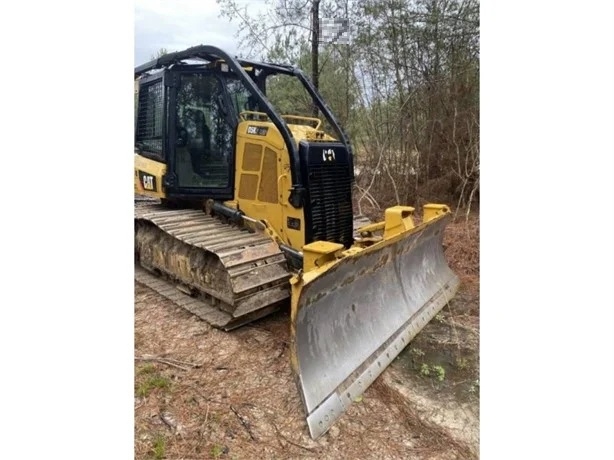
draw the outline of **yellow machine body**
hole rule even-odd
[[[288,201],[289,191],[292,185],[290,171],[290,161],[288,151],[278,131],[270,121],[242,120],[237,127],[235,158],[234,200],[224,202],[228,206],[239,209],[248,217],[265,222],[268,230],[279,241],[301,252],[305,242],[305,222],[303,210],[294,208]],[[134,183],[135,193],[153,198],[163,199],[167,198],[163,185],[163,178],[167,171],[167,165],[158,160],[148,158],[136,153]],[[308,117],[297,116],[289,118],[294,121],[303,121],[308,124],[288,124],[289,128],[296,140],[333,140],[335,139],[310,125],[316,122],[319,127],[320,120]],[[296,229],[288,226],[288,218],[294,219]]]

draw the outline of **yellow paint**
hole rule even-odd
[[[346,258],[359,258],[371,252],[379,250],[384,247],[393,244],[425,229],[450,212],[450,208],[444,205],[428,204],[423,207],[429,214],[429,220],[424,219],[421,224],[414,226],[413,222],[408,223],[412,216],[407,214],[412,207],[394,207],[386,210],[387,220],[363,227],[382,230],[389,224],[389,231],[382,240],[368,247],[364,247],[357,244],[346,250],[334,250],[333,246],[327,246],[335,243],[315,242],[305,246],[303,270],[290,279],[291,291],[291,337],[296,337],[296,321],[299,311],[298,303],[303,288],[320,276],[324,276],[342,260]],[[298,360],[296,349],[296,342],[292,339],[290,358],[292,367],[295,373],[299,373]],[[327,260],[321,260],[316,263],[312,260],[322,253],[326,253]]]
[[[295,138],[305,139],[309,141],[331,141],[336,140],[327,134],[323,131],[318,130],[310,125],[296,124],[288,124],[288,126]]]
[[[301,252],[305,243],[305,222],[303,210],[292,207],[288,201],[291,187],[290,158],[281,134],[264,113],[246,111],[241,114],[242,121],[238,124],[237,133],[235,184],[235,195],[239,208],[249,217],[267,222],[275,239]],[[300,124],[289,124],[289,128],[294,138],[298,142],[319,132],[312,126]],[[288,218],[299,219],[300,229],[288,228]],[[306,117],[290,117],[295,121],[302,121],[313,124],[319,120]],[[252,134],[261,129],[266,129],[266,135]],[[321,139],[332,140],[330,136],[324,135]]]
[[[303,270],[307,272],[319,267],[323,267],[326,264],[335,260],[335,254],[339,251],[343,250],[344,246],[341,244],[324,241],[317,241],[303,246]]]
[[[394,206],[385,210],[384,240],[391,238],[393,236],[411,229],[414,228],[413,216],[414,208],[409,206]]]
[[[446,205],[438,204],[425,204],[423,207],[423,222],[427,222],[443,214],[450,212],[450,208]]]
[[[238,202],[235,200],[230,200],[232,201],[227,201],[223,202],[224,205],[235,210],[238,209]]]
[[[335,245],[337,243],[332,243],[317,241],[304,246],[311,253],[318,253],[309,256],[314,257],[327,251],[334,256],[325,261],[322,260],[317,264],[310,263],[305,265],[305,251],[304,254],[304,263],[302,272],[291,279],[291,283],[293,287],[299,290],[305,285],[325,273],[340,260],[349,257],[361,257],[363,252],[367,253],[378,250],[385,246],[390,245],[408,237],[413,234],[421,232],[428,226],[451,212],[447,206],[441,208],[439,214],[428,221],[424,221],[418,225],[408,222],[409,217],[401,217],[401,224],[397,220],[399,208],[414,208],[400,206],[386,209],[391,211],[390,215],[394,216],[391,221],[393,224],[397,222],[387,234],[379,241],[369,246],[363,246],[358,243],[346,250],[342,250],[342,246],[334,251],[331,245]],[[381,230],[385,228],[386,221],[365,226],[361,228],[376,228]],[[396,232],[401,226],[405,228]],[[441,206],[428,204],[427,206]]]
[[[373,232],[383,230],[385,226],[385,222],[377,222],[360,227],[358,230],[360,234]]]
[[[135,193],[142,195],[160,199],[166,197],[162,183],[162,179],[167,170],[167,166],[161,162],[152,160],[141,155],[135,153],[134,169],[135,173],[134,180]],[[156,190],[149,190],[144,188],[139,179],[139,171],[155,177],[156,186]]]
[[[314,130],[319,130],[320,127],[322,123],[320,119],[319,118],[302,116],[296,115],[282,115],[282,118],[289,124],[289,120],[296,121],[304,121],[310,127],[311,123],[315,123],[316,124],[314,128]]]

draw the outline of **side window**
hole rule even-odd
[[[232,128],[228,125],[225,115],[229,109],[224,106],[224,95],[221,81],[214,76],[205,74],[181,74],[180,86],[177,94],[176,133],[176,171],[180,187],[226,188],[230,186],[230,162],[233,153],[232,136]]]
[[[237,115],[244,111],[256,111],[257,107],[250,97],[250,93],[245,86],[240,80],[236,79],[226,78],[226,86],[228,93]]]
[[[163,145],[162,138],[164,126],[163,119],[163,100],[164,90],[162,80],[150,84],[144,85],[139,89],[138,110],[136,129],[136,142],[141,151],[152,153],[161,157],[163,156]]]

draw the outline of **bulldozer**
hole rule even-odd
[[[290,307],[290,363],[304,408],[309,432],[314,440],[324,434],[455,294],[460,282],[445,260],[442,236],[452,214],[448,205],[433,203],[423,205],[419,223],[413,206],[395,206],[386,209],[381,223],[354,215],[352,196],[354,177],[353,150],[347,135],[308,77],[297,67],[237,58],[214,46],[201,45],[160,57],[135,67],[135,279],[216,327],[227,332],[284,308]],[[281,112],[267,94],[272,80],[281,76],[300,82],[318,116]]]

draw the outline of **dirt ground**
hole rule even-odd
[[[217,330],[135,281],[135,459],[284,459],[288,458],[357,459],[472,459],[479,457],[479,219],[474,214],[467,219],[459,216],[447,229],[445,238],[446,254],[450,265],[461,278],[461,288],[455,299],[432,321],[421,332],[365,393],[361,401],[354,404],[325,435],[315,442],[310,438],[301,401],[292,376],[289,360],[289,310],[283,310],[253,324],[228,333]]]

